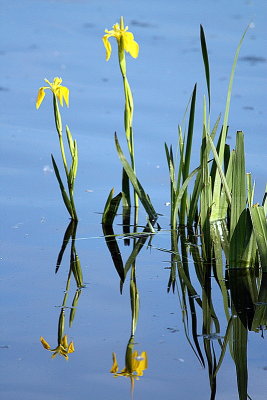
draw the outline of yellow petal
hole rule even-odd
[[[148,368],[148,367],[147,353],[146,352],[142,352],[141,354],[141,358],[143,358],[142,363],[143,368],[144,370]]]
[[[131,45],[128,51],[129,51],[130,55],[134,58],[137,58],[139,54],[139,46],[137,42],[136,41],[132,41]]]
[[[40,109],[39,108],[45,96],[45,92],[44,87],[41,87],[38,92],[37,98],[36,101],[36,109]]]
[[[62,81],[62,78],[56,77],[55,77],[53,81],[53,86],[57,86],[61,85]]]
[[[68,348],[67,335],[64,335],[62,339],[61,340],[61,344],[65,350],[66,349]]]
[[[60,88],[61,98],[63,97],[64,100],[68,108],[69,104],[69,89],[67,87],[61,86]]]
[[[75,351],[74,346],[73,340],[69,345],[68,347],[68,351],[66,352],[70,353],[73,353]]]
[[[111,45],[108,39],[111,35],[107,35],[109,34],[105,35],[104,35],[102,39],[106,50],[106,61],[108,61],[111,55],[112,49]]]
[[[64,356],[64,357],[67,361],[69,357],[68,356],[67,351],[66,351],[62,349],[60,351],[60,355]]]
[[[138,376],[142,376],[145,369],[147,369],[147,353],[143,351],[139,357],[138,354],[136,351],[133,353],[134,361],[133,359],[134,368],[133,368],[135,372],[136,372]]]
[[[52,83],[47,79],[45,77],[44,81],[50,85],[51,88],[53,84],[54,83]]]
[[[125,32],[123,35],[123,44],[125,51],[129,52],[130,54],[133,58],[137,58],[139,53],[139,47],[138,43],[134,40],[134,35],[130,32]]]
[[[110,371],[111,373],[115,373],[117,372],[119,368],[118,369],[118,365],[116,357],[116,353],[113,352],[112,355],[113,360],[113,364]]]
[[[40,337],[40,340],[44,348],[48,350],[51,348],[50,346],[43,337]]]
[[[69,105],[69,89],[66,87],[63,86],[59,86],[54,89],[52,89],[52,90],[55,95],[59,100],[61,106],[63,106],[63,99],[64,99],[67,106]]]

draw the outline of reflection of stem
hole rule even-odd
[[[119,276],[123,284],[125,278],[124,275],[123,261],[121,255],[121,254],[116,238],[115,233],[114,235],[113,225],[106,224],[102,224],[102,227],[106,243],[111,255],[114,265]]]
[[[132,316],[131,333],[132,337],[135,333],[136,328],[138,319],[139,311],[139,295],[136,283],[135,266],[135,262],[133,262],[131,271],[130,290],[131,304]]]
[[[76,282],[77,288],[73,300],[70,314],[69,323],[70,326],[72,323],[75,315],[75,311],[74,309],[77,305],[83,283],[82,272],[80,263],[75,246],[77,227],[78,224],[77,221],[71,220],[65,232],[63,239],[62,245],[58,255],[56,269],[57,273],[61,265],[62,259],[67,246],[71,237],[70,265],[63,300],[62,302],[58,325],[58,343],[60,344],[61,340],[64,336],[65,322],[65,310],[69,293],[70,288],[71,276],[73,274]]]
[[[125,356],[125,365],[127,370],[132,372],[132,356],[134,348],[134,335],[131,335],[127,345]],[[131,383],[131,399],[133,400],[134,396],[134,378],[131,373],[130,377]]]
[[[72,238],[71,243],[71,251],[70,262],[71,270],[73,274],[76,281],[77,287],[80,288],[84,286],[83,282],[83,278],[81,266],[79,258],[76,249],[76,236],[77,226],[77,222],[75,222],[73,226]]]

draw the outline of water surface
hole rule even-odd
[[[164,153],[164,142],[176,144],[177,125],[181,120],[194,84],[198,80],[197,122],[202,118],[202,100],[205,88],[199,41],[199,24],[204,26],[210,56],[212,87],[212,116],[213,122],[224,109],[228,80],[236,46],[246,26],[252,21],[255,27],[249,30],[242,48],[235,78],[230,119],[230,135],[233,139],[237,129],[245,132],[248,171],[252,172],[257,182],[256,191],[257,201],[261,201],[265,183],[266,137],[265,105],[266,101],[266,3],[240,0],[234,2],[189,0],[178,5],[176,1],[138,1],[128,4],[123,1],[66,1],[23,0],[9,2],[1,1],[1,82],[0,87],[1,109],[1,170],[2,249],[1,254],[2,334],[1,339],[2,395],[5,400],[20,399],[71,399],[75,396],[96,399],[130,399],[130,381],[123,377],[114,378],[109,372],[112,364],[112,352],[116,352],[120,369],[124,367],[125,349],[129,338],[131,319],[128,281],[121,296],[119,289],[119,279],[102,235],[101,214],[109,191],[114,186],[116,193],[120,191],[121,167],[115,150],[113,135],[116,130],[123,144],[123,95],[115,48],[110,60],[107,64],[101,38],[105,28],[109,29],[123,15],[140,46],[140,56],[135,60],[128,58],[128,74],[135,100],[134,124],[136,145],[137,171],[158,212],[163,214],[159,221],[164,230],[153,238],[153,248],[143,248],[137,260],[137,277],[141,306],[135,339],[138,352],[146,351],[149,359],[148,369],[135,385],[134,398],[140,400],[149,398],[173,400],[179,398],[206,400],[209,396],[208,372],[199,364],[184,335],[180,306],[177,294],[167,293],[169,255],[156,249],[170,247],[169,226],[169,210],[165,203],[169,201],[168,173]],[[68,220],[52,169],[50,153],[60,160],[50,101],[48,93],[39,111],[35,110],[36,93],[45,78],[52,80],[54,76],[61,76],[70,90],[70,108],[62,110],[64,122],[68,124],[79,145],[79,168],[76,189],[76,203],[80,220],[78,227],[76,247],[81,260],[86,287],[82,289],[73,325],[65,331],[76,346],[68,361],[61,357],[51,360],[51,354],[40,345],[39,337],[43,336],[52,347],[56,347],[58,320],[69,268],[67,252],[58,274],[54,273],[56,261]],[[249,394],[253,399],[264,400],[266,393],[266,341],[253,331],[249,336]],[[217,400],[238,398],[234,365],[228,352],[218,375]],[[201,131],[199,123],[192,167],[197,163]],[[129,247],[124,247],[121,239],[120,244],[124,261],[129,256]],[[68,302],[70,306],[76,287],[72,280]],[[222,305],[218,302],[219,315],[223,316]],[[141,212],[140,220],[145,225],[145,214]]]

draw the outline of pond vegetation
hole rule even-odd
[[[204,30],[200,25],[200,40],[206,83],[207,95],[203,97],[202,140],[199,152],[199,166],[191,171],[191,156],[194,143],[197,83],[194,87],[188,103],[182,124],[178,126],[178,141],[176,146],[165,144],[166,159],[169,172],[170,192],[170,209],[169,226],[164,228],[169,236],[170,248],[163,248],[153,245],[153,240],[162,230],[160,216],[153,207],[153,200],[141,185],[142,177],[135,163],[133,124],[134,98],[127,78],[125,52],[129,52],[132,57],[138,57],[138,44],[121,17],[119,24],[115,24],[112,30],[106,30],[103,39],[106,51],[106,60],[110,58],[112,48],[109,39],[113,37],[117,40],[119,66],[122,76],[125,101],[124,124],[128,155],[124,154],[120,144],[121,140],[115,132],[115,147],[122,165],[122,177],[121,192],[115,195],[113,188],[109,193],[102,216],[103,235],[119,279],[121,293],[129,283],[131,316],[128,341],[125,352],[125,367],[119,371],[116,353],[111,354],[113,362],[110,371],[116,377],[126,377],[130,379],[131,395],[134,396],[134,384],[145,372],[149,365],[149,356],[145,350],[139,354],[135,349],[135,334],[139,317],[139,293],[136,272],[138,255],[144,247],[153,248],[168,255],[169,280],[165,283],[167,291],[178,295],[185,336],[200,365],[207,368],[210,390],[210,399],[215,399],[220,370],[226,351],[230,352],[236,371],[236,382],[240,400],[250,398],[248,391],[248,369],[247,364],[248,332],[253,331],[263,336],[267,325],[267,192],[263,193],[262,204],[255,203],[254,196],[255,183],[251,175],[246,173],[244,135],[241,130],[236,133],[235,149],[231,149],[227,143],[230,103],[235,70],[240,50],[247,28],[237,47],[230,76],[223,117],[217,115],[213,126],[211,114],[212,102],[209,59]],[[44,338],[40,339],[44,348],[67,359],[74,350],[74,342],[68,343],[65,325],[65,312],[69,310],[69,328],[73,323],[80,296],[84,286],[82,268],[76,249],[77,216],[74,199],[74,186],[78,164],[78,147],[67,125],[66,134],[71,163],[68,167],[63,139],[62,124],[58,102],[63,106],[63,99],[68,106],[68,88],[61,86],[61,78],[55,78],[52,84],[46,80],[50,87],[40,87],[36,105],[38,109],[48,88],[52,91],[54,116],[67,183],[66,190],[57,164],[52,155],[52,162],[63,200],[71,219],[64,236],[56,264],[56,274],[60,269],[62,259],[70,241],[70,266],[58,322],[58,343],[53,350]],[[120,206],[122,207],[122,231],[118,233],[114,221]],[[148,216],[142,226],[138,220],[139,201]],[[71,305],[67,304],[72,277],[74,278],[76,289]],[[222,305],[224,312],[224,322],[219,319],[216,308],[218,301]],[[129,247],[129,257],[123,262],[121,245]]]

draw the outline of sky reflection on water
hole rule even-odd
[[[168,208],[164,205],[169,199],[168,175],[163,142],[176,143],[177,125],[181,120],[195,81],[199,81],[199,93],[204,93],[204,77],[199,44],[199,23],[204,26],[210,57],[212,84],[213,118],[223,111],[229,74],[236,46],[247,24],[253,21],[256,27],[249,31],[242,48],[235,79],[230,119],[231,137],[239,129],[244,129],[248,161],[247,170],[252,172],[257,182],[256,195],[261,199],[265,184],[266,130],[265,106],[266,102],[266,3],[242,0],[231,2],[231,9],[226,1],[187,1],[178,6],[176,1],[154,1],[127,3],[123,1],[35,1],[25,0],[11,2],[1,1],[1,27],[3,40],[0,51],[2,79],[0,84],[2,145],[1,164],[2,245],[1,318],[4,322],[1,341],[2,393],[4,400],[71,399],[75,396],[96,399],[130,399],[130,386],[126,379],[115,380],[109,372],[112,364],[112,352],[116,352],[122,367],[131,321],[128,289],[120,296],[118,277],[103,239],[91,239],[102,235],[100,220],[106,198],[112,186],[119,192],[121,169],[113,142],[114,130],[122,135],[123,127],[122,111],[123,105],[122,90],[115,50],[109,62],[105,63],[105,51],[101,41],[102,33],[123,15],[140,45],[140,58],[128,62],[128,73],[135,98],[134,126],[135,130],[137,167],[157,211],[164,214],[159,223],[168,227]],[[153,249],[147,252],[144,248],[137,262],[138,287],[141,297],[141,306],[136,337],[138,352],[147,351],[150,366],[135,387],[135,399],[175,399],[180,398],[207,400],[209,391],[207,371],[200,367],[184,336],[177,296],[166,294],[169,271],[164,268],[168,256]],[[56,260],[68,220],[51,167],[50,152],[59,157],[50,102],[45,101],[38,113],[35,109],[36,94],[45,77],[50,80],[59,75],[70,89],[70,109],[62,109],[64,121],[68,123],[78,142],[80,159],[76,190],[76,202],[80,220],[77,237],[87,240],[77,240],[77,250],[81,259],[86,287],[82,291],[70,338],[75,344],[75,351],[68,362],[60,358],[53,360],[40,344],[39,337],[44,336],[49,343],[56,343],[58,314],[65,288],[68,266],[67,255],[58,274],[54,275]],[[266,344],[259,336],[252,332],[249,336],[250,396],[263,400],[266,392]],[[234,367],[227,354],[218,377],[217,400],[237,398]],[[152,241],[155,247],[169,248],[169,235],[160,234]],[[201,119],[202,96],[198,95],[197,122]],[[196,144],[195,156],[200,152]],[[128,249],[123,248],[124,258]]]

